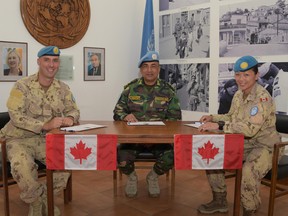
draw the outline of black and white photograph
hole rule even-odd
[[[177,95],[180,101],[180,105],[182,110],[203,112],[208,112],[209,108],[209,64],[205,63],[200,64],[162,64],[160,73],[159,77],[162,79],[167,81],[176,89]]]
[[[264,87],[270,94],[274,100],[276,105],[276,112],[279,114],[288,114],[288,87],[287,83],[288,77],[288,62],[264,62],[260,63],[258,68],[259,72],[258,83]],[[233,68],[234,64],[219,64],[218,85],[218,100],[219,104],[218,113],[220,114],[224,114],[228,112],[230,108],[232,99],[235,93],[238,89],[237,84],[234,78],[234,73]]]
[[[205,9],[193,10],[159,16],[159,51],[162,59],[178,59],[201,58],[205,58],[209,57],[210,43],[210,8]]]
[[[20,42],[16,42],[0,41],[0,58],[2,63],[0,65],[0,81],[16,81],[27,75],[27,52],[28,47],[27,43]]]
[[[285,3],[285,0],[252,0],[236,4],[224,5],[220,7],[219,22],[219,57],[236,57],[248,54],[253,56],[276,55],[288,54],[288,7]]]
[[[210,0],[159,0],[159,9],[160,11],[176,9],[178,8],[185,7],[193,5],[205,3],[210,2]]]

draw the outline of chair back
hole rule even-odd
[[[1,129],[10,121],[10,117],[8,112],[0,112],[0,129]]]
[[[7,112],[1,112],[0,115],[0,129],[1,129],[9,122],[10,118],[9,113]],[[2,170],[2,154],[0,154],[0,170]],[[2,179],[2,172],[0,172],[0,179]]]
[[[288,115],[286,115],[276,114],[276,130],[280,133],[288,133]]]
[[[288,167],[288,155],[283,155],[280,160],[278,164],[278,170],[277,179],[281,179],[288,178],[288,171],[287,173]],[[280,133],[284,133],[288,134],[288,115],[284,115],[276,114],[276,130]],[[271,180],[272,176],[272,174],[271,170],[266,174],[267,175],[263,178]]]

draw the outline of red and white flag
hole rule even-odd
[[[116,170],[117,158],[117,136],[105,134],[101,135],[75,135],[53,134],[46,134],[46,165],[48,169],[57,170]]]
[[[181,170],[196,169],[238,169],[242,167],[244,144],[244,136],[240,134],[223,134],[219,135],[174,135],[174,153],[175,169]]]

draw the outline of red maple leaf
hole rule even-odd
[[[209,143],[205,143],[204,146],[205,147],[198,148],[198,152],[202,157],[202,159],[207,159],[207,164],[209,164],[209,159],[214,159],[215,155],[217,155],[219,152],[219,148],[212,147],[215,145],[213,144],[209,141],[207,142]]]
[[[81,139],[79,143],[76,143],[76,147],[70,148],[70,152],[74,157],[75,161],[76,159],[80,159],[80,164],[82,164],[82,159],[88,160],[87,159],[87,155],[88,157],[91,153],[91,148],[89,148],[85,147],[86,144],[82,142],[82,141]]]

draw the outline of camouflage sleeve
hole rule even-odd
[[[80,112],[78,108],[74,97],[68,86],[67,87],[65,90],[65,98],[64,105],[65,107],[63,112],[64,116],[69,117],[67,116],[73,117],[74,121],[74,123],[78,123],[80,116]]]
[[[113,111],[113,119],[116,121],[123,120],[130,112],[129,113],[128,100],[128,94],[129,92],[126,88],[121,94],[119,100],[117,102]]]
[[[169,106],[167,112],[166,119],[169,120],[180,120],[182,119],[181,112],[180,104],[179,100],[176,95],[175,93],[174,93],[170,101]]]
[[[11,91],[7,102],[7,106],[9,113],[11,119],[15,127],[30,131],[37,133],[40,133],[42,129],[44,122],[41,121],[30,116],[26,114],[26,110],[28,106],[25,102],[27,97],[26,97],[28,89],[25,86],[18,82],[16,82]],[[37,112],[37,110],[34,111]]]

